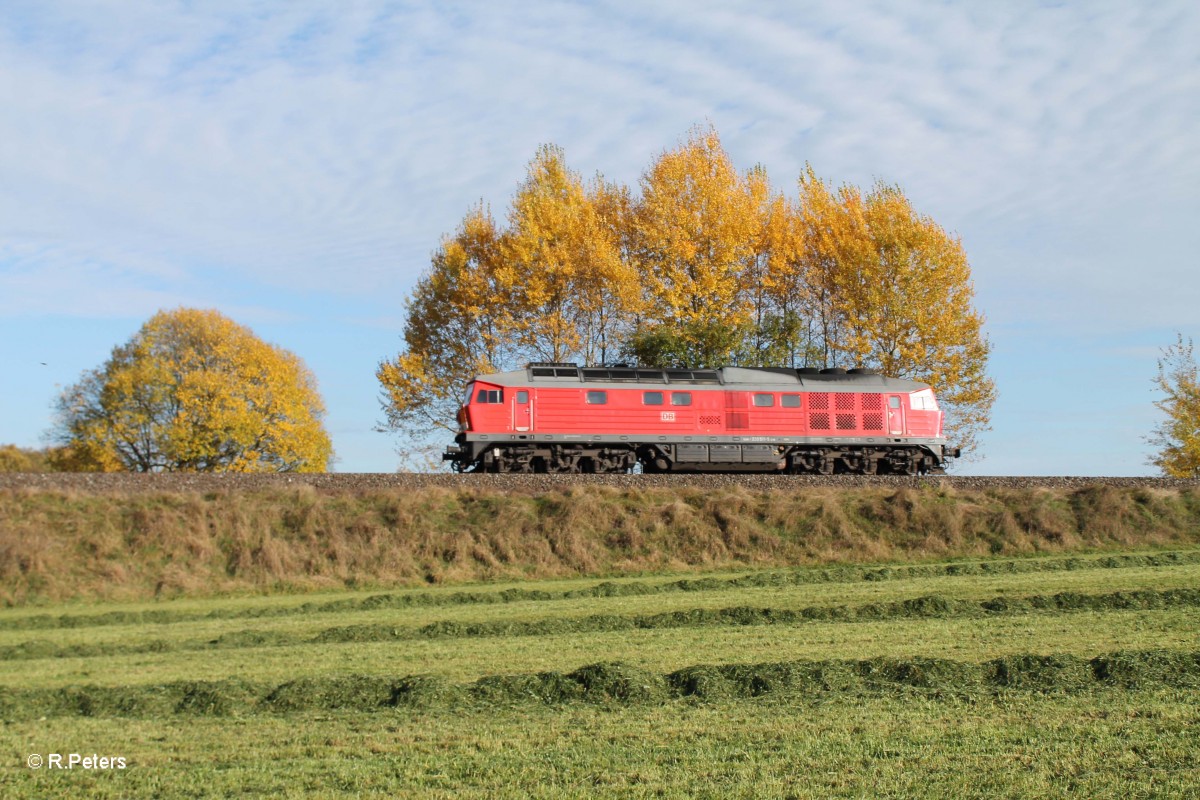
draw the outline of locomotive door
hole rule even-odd
[[[725,395],[726,417],[726,430],[744,430],[749,428],[748,398],[749,392],[738,392],[726,391]]]
[[[512,404],[512,423],[514,430],[522,432],[531,431],[533,427],[532,404],[529,390],[520,390],[515,392]]]
[[[902,435],[904,432],[904,417],[902,401],[900,395],[888,395],[888,430],[891,435]]]

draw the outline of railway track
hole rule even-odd
[[[1200,487],[1200,480],[1142,477],[1050,476],[850,476],[732,474],[656,475],[579,475],[375,473],[258,474],[0,473],[0,489],[94,493],[273,491],[309,486],[320,492],[415,491],[431,488],[527,493],[561,491],[576,486],[610,486],[623,489],[718,488],[741,487],[751,491],[762,491],[816,488],[920,488],[943,487],[958,491],[1009,489],[1072,489],[1099,485],[1115,487],[1174,490]]]

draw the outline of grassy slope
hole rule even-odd
[[[489,797],[769,796],[993,797],[999,796],[1188,797],[1200,781],[1200,666],[1189,659],[1200,647],[1200,612],[1187,605],[1135,610],[1042,608],[992,617],[912,617],[749,626],[725,624],[631,631],[250,647],[113,656],[0,661],[7,698],[86,685],[138,687],[201,679],[259,681],[265,688],[306,675],[314,682],[289,685],[297,701],[322,684],[333,701],[331,676],[352,674],[398,677],[417,672],[459,683],[487,675],[574,670],[593,661],[622,662],[638,681],[694,664],[723,664],[773,680],[782,674],[767,661],[834,659],[831,684],[764,685],[761,696],[645,694],[637,684],[587,699],[548,703],[509,692],[469,703],[427,696],[425,706],[391,705],[281,711],[285,706],[178,706],[124,716],[110,709],[69,706],[31,719],[9,704],[0,740],[9,764],[22,764],[27,753],[78,752],[124,755],[131,766],[121,773],[61,773],[14,768],[0,772],[0,795],[9,796],[352,796]],[[374,608],[363,593],[327,594],[308,612],[261,618],[225,614],[295,607],[297,597],[188,599],[157,606],[216,616],[174,622],[21,628],[35,611],[12,609],[0,614],[1,643],[180,642],[277,629],[307,634],[368,622],[411,627],[449,619],[466,622],[560,619],[738,606],[819,607],[893,604],[914,598],[979,599],[1042,596],[1104,597],[1117,592],[1162,592],[1198,585],[1200,564],[1188,556],[1160,566],[1096,556],[1070,560],[1045,558],[1037,570],[998,572],[959,562],[950,573],[925,565],[917,576],[902,569],[847,571],[841,579],[758,587],[727,573],[679,589],[675,578],[644,578],[643,583],[672,591],[607,597],[583,596],[595,579],[521,586],[546,594],[509,603],[453,602],[454,588],[438,588],[414,594],[446,600],[444,605]],[[1003,654],[1053,654],[1065,668],[1031,691],[971,683],[953,664],[979,664]],[[1158,649],[1190,670],[1170,680],[1093,680],[1086,660],[1112,651]],[[887,671],[882,656],[927,669],[923,676],[854,678],[856,658]],[[73,618],[128,608],[63,606],[36,610],[43,619]],[[917,656],[956,662],[920,663]]]
[[[998,488],[957,490],[950,486],[775,489],[580,486],[521,495],[484,488],[429,488],[418,491],[319,491],[310,486],[242,491],[160,493],[80,492],[22,489],[0,489],[0,598],[12,605],[93,599],[128,600],[235,593],[539,579],[810,564],[857,563],[1200,545],[1200,488],[1190,485],[1164,489],[1099,484],[1072,488]]]

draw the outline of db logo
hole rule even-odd
[[[662,411],[661,414],[661,421],[666,422],[675,422],[675,412],[671,411]]]

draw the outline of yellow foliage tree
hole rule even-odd
[[[433,429],[451,428],[461,393],[467,382],[477,373],[491,371],[504,365],[510,358],[516,313],[508,306],[517,270],[502,266],[500,237],[491,214],[481,205],[470,209],[453,237],[446,237],[432,257],[431,270],[419,281],[411,299],[406,303],[405,350],[394,358],[380,363],[375,373],[383,388],[382,402],[388,427],[418,438]]]
[[[332,453],[331,441],[320,422],[325,410],[312,375],[298,357],[261,339],[216,311],[184,308],[156,313],[126,344],[116,347],[106,364],[87,372],[58,398],[55,437],[64,448],[55,463],[59,468],[96,471],[285,472],[321,472],[327,469]]]
[[[835,191],[807,166],[795,201],[774,190],[762,166],[739,175],[712,127],[697,127],[674,149],[663,152],[642,175],[639,195],[598,178],[588,185],[566,165],[561,148],[540,147],[512,201],[503,231],[481,207],[471,210],[455,235],[445,240],[408,303],[404,352],[378,367],[388,427],[418,436],[438,428],[452,428],[460,390],[479,371],[519,368],[526,361],[608,362],[616,354],[646,366],[870,366],[891,375],[927,381],[937,388],[947,409],[950,435],[968,450],[987,426],[996,389],[986,370],[990,347],[982,331],[983,317],[974,309],[970,270],[961,242],[913,209],[899,188],[880,184],[865,194],[849,185]]]
[[[1158,370],[1154,384],[1164,394],[1164,398],[1155,402],[1155,406],[1167,416],[1147,440],[1159,449],[1148,462],[1160,468],[1165,476],[1179,478],[1200,478],[1200,371],[1194,356],[1192,340],[1178,334],[1176,343],[1164,349],[1158,363]]]
[[[409,435],[410,445],[401,453],[420,465],[425,448],[419,442],[433,430],[452,429],[463,386],[477,373],[518,367],[529,361],[581,361],[586,364],[606,360],[640,298],[636,272],[625,258],[630,203],[627,191],[598,177],[588,185],[567,166],[561,148],[546,146],[539,149],[510,206],[507,228],[500,230],[482,204],[470,210],[453,236],[445,238],[408,302],[403,351],[377,367],[387,428]]]
[[[641,177],[641,193],[632,218],[633,247],[631,256],[639,269],[645,300],[642,322],[630,349],[641,362],[661,366],[674,366],[673,362],[713,368],[732,361],[752,323],[752,303],[745,276],[754,261],[760,225],[754,194],[748,181],[735,170],[714,129],[697,127],[678,148],[664,152]]]
[[[805,232],[796,203],[772,189],[764,168],[756,167],[747,175],[747,182],[754,204],[757,226],[754,254],[742,274],[742,283],[749,295],[753,311],[752,335],[736,363],[751,366],[807,366],[813,357],[811,322],[808,316],[811,293],[809,282],[809,266],[804,252]]]
[[[526,181],[519,188],[511,206],[508,229],[500,241],[502,270],[509,288],[507,297],[498,298],[512,316],[516,343],[535,360],[557,362],[573,360],[589,363],[601,357],[612,327],[637,300],[637,275],[622,258],[621,237],[623,208],[620,194],[599,179],[592,188],[586,187],[579,175],[567,167],[562,149],[548,145],[541,147],[529,167]]]
[[[0,472],[41,473],[52,471],[49,453],[45,450],[23,448],[10,444],[0,445]]]
[[[817,176],[811,166],[807,166],[799,179],[799,221],[801,245],[800,265],[792,271],[798,290],[811,334],[810,359],[803,366],[816,367],[835,366],[843,350],[842,333],[845,326],[844,309],[835,296],[842,266],[855,260],[854,247],[864,240],[854,217],[848,211],[840,196],[823,180]]]
[[[588,188],[588,196],[594,220],[600,231],[596,235],[605,238],[611,250],[608,254],[612,258],[599,273],[601,280],[598,290],[597,303],[586,318],[585,347],[582,364],[608,363],[612,355],[618,353],[629,336],[642,305],[642,288],[637,270],[630,256],[632,245],[631,223],[633,206],[628,187],[606,181],[598,175]]]
[[[947,414],[947,434],[966,450],[974,449],[979,434],[987,428],[996,392],[994,383],[986,374],[990,345],[982,331],[984,317],[973,308],[974,294],[969,264],[962,243],[927,217],[918,214],[900,188],[879,183],[865,195],[855,187],[845,186],[835,196],[808,170],[801,184],[811,223],[810,241],[811,273],[818,284],[819,316],[823,321],[826,358],[822,366],[870,366],[887,375],[923,381],[935,386]]]

